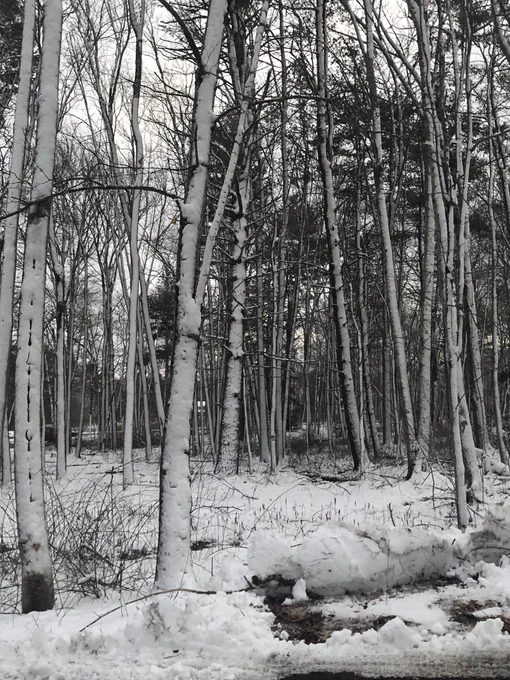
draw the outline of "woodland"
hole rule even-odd
[[[353,482],[389,463],[412,483],[438,468],[451,479],[455,522],[462,532],[484,508],[486,477],[509,475],[510,365],[510,110],[510,9],[503,0],[260,0],[3,0],[0,5],[0,462],[3,493],[14,485],[22,612],[52,610],[56,595],[47,522],[48,477],[60,483],[79,459],[116,455],[124,491],[136,483],[136,456],[160,465],[155,586],[160,591],[181,588],[190,568],[192,507],[190,461],[205,462],[221,480],[262,465],[271,476],[289,464],[322,481]]]

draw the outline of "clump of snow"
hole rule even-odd
[[[475,626],[472,631],[467,634],[466,641],[478,651],[487,651],[491,649],[497,649],[501,644],[502,636],[503,622],[500,618],[496,618],[478,622]]]
[[[248,549],[248,565],[253,574],[257,576],[261,579],[265,579],[273,575],[280,575],[287,579],[298,579],[302,577],[302,570],[295,561],[295,553],[289,544],[286,538],[275,533],[267,532],[254,532],[251,538]]]
[[[342,646],[346,644],[351,640],[352,636],[352,631],[348,629],[344,629],[339,631],[334,631],[326,642],[326,646]]]
[[[378,633],[380,643],[390,645],[398,649],[403,650],[411,649],[419,644],[421,640],[421,635],[407,626],[399,617],[395,617],[382,626]]]
[[[309,599],[306,590],[306,583],[305,579],[298,579],[294,586],[292,590],[292,596],[295,601],[306,601]]]
[[[246,567],[240,559],[236,559],[232,558],[222,563],[217,574],[208,582],[207,587],[213,590],[220,591],[240,591],[246,589],[248,580]]]
[[[499,563],[503,556],[510,554],[510,503],[489,506],[480,528],[467,534],[463,540],[459,540],[456,550],[461,557],[473,562],[481,561]]]
[[[330,522],[324,525],[304,541],[295,558],[302,570],[309,592],[324,596],[340,595],[346,592],[374,592],[443,574],[455,563],[452,546],[441,534],[422,529],[412,528],[406,530],[390,529],[383,527],[358,527]]]
[[[446,634],[446,628],[439,622],[435,622],[432,626],[430,630],[434,635],[441,636]]]

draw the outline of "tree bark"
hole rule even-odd
[[[25,154],[29,124],[29,107],[32,77],[35,17],[35,0],[25,0],[24,17],[18,89],[14,121],[11,167],[9,178],[6,212],[10,216],[6,219],[3,235],[3,246],[0,279],[0,433],[4,428],[4,415],[6,411],[6,388],[8,368],[12,337],[14,290],[16,266],[17,236],[19,216],[17,212],[20,202]],[[2,474],[1,478],[2,486],[11,482],[11,471],[9,450],[4,451],[2,438],[0,461]]]
[[[16,368],[15,467],[17,519],[22,572],[22,613],[52,609],[54,605],[54,592],[51,557],[48,542],[44,508],[43,471],[41,432],[41,385],[43,353],[43,325],[47,237],[51,206],[52,183],[56,142],[60,48],[62,24],[62,0],[47,0],[44,11],[42,57],[39,90],[39,102],[34,174],[32,192],[32,204],[28,216],[21,298]]]
[[[318,84],[318,99],[317,106],[319,149],[319,161],[323,186],[324,213],[330,253],[331,289],[338,346],[338,359],[350,451],[352,456],[355,470],[360,470],[362,454],[362,445],[351,357],[350,338],[346,311],[344,285],[342,270],[343,259],[340,249],[340,237],[336,217],[336,208],[331,161],[332,157],[330,138],[332,132],[328,115],[326,27],[324,0],[317,0],[316,25]]]

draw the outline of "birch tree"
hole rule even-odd
[[[54,593],[51,557],[48,542],[44,506],[41,428],[41,384],[43,349],[43,325],[47,237],[51,208],[52,183],[56,142],[60,48],[62,24],[62,0],[47,0],[44,7],[42,57],[38,96],[37,133],[35,153],[35,169],[32,188],[32,203],[28,215],[21,296],[16,370],[15,421],[15,468],[17,517],[22,573],[22,613],[51,609],[54,605]]]
[[[318,0],[316,14],[317,85],[317,120],[319,144],[319,163],[323,185],[324,213],[330,253],[331,291],[333,298],[333,307],[336,330],[338,338],[338,357],[349,443],[355,470],[360,470],[364,464],[363,455],[364,448],[362,444],[352,365],[350,340],[346,308],[344,284],[342,273],[343,258],[341,253],[336,210],[332,169],[332,150],[331,146],[332,136],[331,114],[327,86],[328,63],[327,56],[327,27],[324,0]]]
[[[193,397],[201,319],[200,309],[194,296],[199,237],[203,224],[211,140],[211,129],[225,14],[227,6],[226,0],[210,0],[203,48],[197,74],[192,154],[192,171],[186,194],[186,198],[181,207],[181,224],[178,266],[177,325],[160,473],[160,506],[158,551],[156,570],[156,587],[160,589],[179,587],[190,569],[190,509],[191,497],[189,471],[190,420],[193,404]]]
[[[192,149],[194,164],[184,203],[181,204],[181,226],[178,267],[177,324],[165,434],[161,465],[159,538],[156,583],[159,588],[170,588],[181,582],[190,565],[190,490],[189,467],[190,426],[201,323],[201,308],[207,284],[214,245],[230,192],[249,118],[249,106],[254,86],[260,48],[267,18],[268,0],[262,6],[253,55],[240,102],[240,112],[237,129],[213,219],[209,225],[198,276],[194,273],[198,262],[198,238],[203,226],[213,114],[214,97],[223,32],[223,19],[226,9],[225,0],[212,0],[209,10],[203,50],[199,69],[194,118],[196,142]]]
[[[454,448],[457,514],[459,527],[466,528],[468,520],[466,489],[466,475],[463,452],[461,425],[461,412],[459,396],[463,391],[461,358],[458,333],[457,302],[457,289],[454,274],[455,234],[451,217],[449,221],[445,207],[444,194],[446,186],[442,172],[441,151],[443,147],[442,132],[433,95],[431,54],[425,4],[420,0],[408,0],[409,11],[416,31],[419,50],[424,119],[426,128],[428,153],[428,164],[431,175],[434,209],[440,237],[442,273],[445,291],[445,323],[449,364],[449,389]]]
[[[16,255],[19,214],[17,211],[19,207],[24,173],[24,163],[29,125],[29,106],[32,76],[35,17],[35,0],[27,0],[25,4],[19,80],[14,122],[11,167],[6,208],[8,216],[5,222],[3,237],[3,246],[0,277],[0,431],[3,435],[6,404],[6,389],[7,373],[12,333],[14,289],[16,265]],[[2,472],[2,484],[10,483],[11,473],[10,453],[8,447],[4,446],[5,441],[3,436],[0,439],[1,456],[0,461]]]
[[[136,42],[135,53],[135,73],[133,85],[131,120],[135,152],[135,183],[136,187],[131,208],[130,231],[131,284],[129,298],[129,317],[128,321],[129,329],[128,354],[126,372],[126,402],[123,463],[123,475],[124,487],[134,482],[134,473],[132,449],[134,401],[135,362],[138,339],[137,339],[139,288],[140,271],[138,245],[138,229],[140,213],[141,191],[140,187],[143,180],[143,169],[144,155],[143,142],[139,122],[139,112],[142,71],[143,32],[145,8],[145,2],[142,0],[138,16],[135,9],[133,0],[129,0],[129,11]]]

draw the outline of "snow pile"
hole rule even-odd
[[[450,543],[441,535],[422,529],[411,528],[406,530],[390,529],[383,527],[357,527],[330,523],[321,527],[305,541],[298,552],[297,561],[301,566],[309,591],[323,596],[338,595],[347,592],[369,592],[383,591],[394,586],[427,579],[445,573],[454,563],[453,550]]]
[[[197,656],[206,661],[218,658],[218,650],[221,650],[222,659],[230,658],[231,662],[242,657],[245,662],[256,662],[257,658],[251,658],[257,649],[267,649],[278,644],[269,628],[274,616],[262,607],[259,598],[253,594],[241,592],[230,594],[219,593],[213,596],[196,595],[183,598],[159,598],[142,610],[143,618],[138,618],[125,627],[125,636],[131,649],[140,650],[148,647],[163,646],[173,650],[174,654]]]
[[[417,632],[413,632],[398,616],[383,625],[379,631],[379,642],[383,644],[387,644],[402,650],[410,649],[418,645],[421,641],[421,635]]]
[[[443,534],[418,528],[402,529],[390,529],[383,527],[357,527],[341,523],[329,522],[318,528],[316,532],[307,537],[296,551],[291,549],[282,538],[269,534],[255,535],[249,549],[248,564],[253,573],[264,579],[271,575],[279,574],[285,578],[305,579],[308,592],[322,596],[333,596],[351,592],[371,593],[445,574],[456,562],[450,540]]]
[[[487,510],[482,524],[479,529],[467,534],[457,542],[456,551],[459,556],[472,562],[482,561],[493,563],[499,563],[502,557],[510,554],[510,505],[506,504],[491,505]]]
[[[478,622],[475,626],[472,631],[467,634],[466,639],[467,643],[478,651],[488,651],[491,649],[497,649],[501,646],[502,638],[503,621],[499,618],[496,618]]]
[[[295,561],[295,552],[288,542],[286,538],[275,533],[263,531],[257,531],[253,533],[248,549],[248,564],[251,571],[258,577],[263,580],[275,575],[279,575],[286,579],[293,579],[297,580],[302,577],[302,571],[299,565]]]

